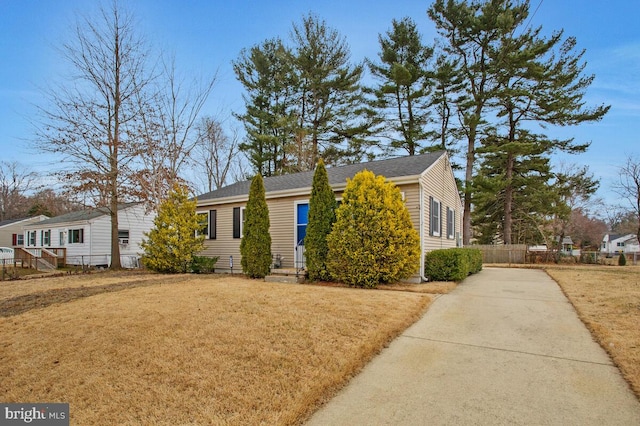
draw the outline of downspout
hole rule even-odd
[[[419,180],[419,187],[420,191],[419,198],[420,204],[419,211],[420,247],[420,270],[419,274],[422,281],[427,283],[428,279],[424,276],[425,264],[425,253],[424,246],[425,248],[424,229],[424,193],[423,184],[421,178]]]

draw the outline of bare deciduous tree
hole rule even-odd
[[[153,207],[157,207],[176,183],[184,183],[184,177],[180,172],[188,165],[193,165],[192,154],[199,141],[199,133],[196,128],[199,114],[212,91],[216,80],[216,76],[203,80],[194,79],[190,83],[178,76],[174,57],[162,63],[162,71],[158,77],[155,92],[152,98],[140,97],[138,101],[142,117],[140,131],[142,144],[141,161],[143,165],[137,175],[138,185],[141,189],[140,196],[148,201]]]
[[[109,209],[111,221],[111,267],[118,270],[121,266],[118,239],[118,205],[132,196],[131,176],[140,148],[133,132],[140,119],[140,111],[136,101],[144,92],[152,79],[146,71],[148,51],[146,45],[137,34],[134,18],[114,1],[109,8],[100,8],[100,13],[94,17],[79,18],[73,30],[73,37],[70,42],[63,44],[60,51],[70,66],[71,79],[45,91],[46,102],[39,109],[41,116],[36,126],[36,146],[43,151],[63,156],[65,171],[58,173],[68,188],[92,198],[94,206],[103,206]]]
[[[239,156],[239,140],[237,131],[233,132],[232,136],[227,135],[219,121],[211,117],[203,117],[198,126],[198,144],[194,152],[193,158],[198,169],[203,171],[203,188],[205,192],[213,191],[225,185],[230,177],[237,180],[242,173],[242,168]]]
[[[21,217],[26,214],[24,207],[26,204],[28,193],[36,188],[38,175],[34,172],[27,169],[17,162],[0,161],[0,221],[10,219],[16,219]]]
[[[619,168],[619,181],[614,185],[613,190],[623,199],[627,202],[626,208],[635,216],[636,226],[636,234],[640,240],[640,159],[630,154],[626,159],[624,165]]]

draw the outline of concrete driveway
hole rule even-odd
[[[449,294],[439,297],[420,320],[408,329],[378,356],[333,399],[310,419],[309,425],[628,425],[640,425],[640,404],[606,353],[593,339],[556,283],[541,270],[486,268],[478,274],[467,279]]]

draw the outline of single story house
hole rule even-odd
[[[622,235],[616,234],[605,234],[602,241],[601,248],[601,253],[609,255],[619,254],[623,252],[626,254],[631,253],[640,253],[640,245],[636,234],[626,234]]]
[[[0,221],[0,247],[7,247],[11,248],[22,247],[24,244],[24,238],[23,227],[28,224],[35,223],[48,219],[48,217],[44,215],[40,215],[32,217]]]
[[[59,249],[66,249],[66,263],[70,265],[103,266],[111,265],[111,219],[107,208],[97,208],[69,213],[36,223],[24,225],[24,250],[39,257],[43,251],[57,253]],[[156,213],[149,213],[142,203],[128,203],[119,206],[118,215],[118,234],[120,246],[121,262],[123,267],[137,267],[142,250],[140,245],[144,237],[143,233],[151,231]]]
[[[351,178],[358,172],[366,169],[391,181],[400,189],[415,228],[419,233],[422,256],[420,269],[411,280],[418,281],[422,277],[424,254],[430,250],[461,246],[461,228],[463,207],[446,150],[431,153],[327,168],[328,178],[338,201],[347,184],[347,178]],[[265,178],[264,183],[270,221],[270,233],[272,240],[272,254],[281,268],[300,268],[304,266],[304,237],[306,233],[308,209],[314,171],[303,172]],[[245,207],[248,199],[250,181],[243,181],[197,196],[197,211],[208,224],[206,232],[205,248],[201,255],[219,257],[215,271],[240,271],[240,245]]]

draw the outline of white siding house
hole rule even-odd
[[[39,257],[42,251],[56,252],[63,247],[66,251],[66,264],[73,265],[108,266],[111,262],[111,221],[108,211],[103,208],[99,208],[66,214],[36,223],[24,226],[24,250]],[[138,259],[142,254],[141,244],[145,232],[149,232],[152,227],[155,214],[147,212],[143,204],[138,203],[122,204],[118,211],[119,236],[121,261],[123,267],[138,267]]]
[[[616,234],[606,234],[603,238],[601,246],[601,253],[609,255],[618,254],[624,252],[625,254],[634,253],[640,253],[640,246],[637,235],[633,234],[618,235]]]

